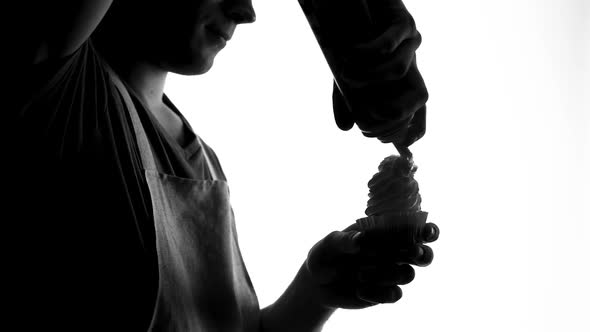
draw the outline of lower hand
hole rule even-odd
[[[431,248],[423,243],[434,242],[438,237],[438,229],[436,225],[429,223],[422,227],[423,241],[398,247],[390,252],[371,252],[369,248],[362,244],[366,233],[359,233],[356,223],[343,231],[334,231],[320,241],[310,250],[306,263],[307,270],[314,294],[320,304],[328,308],[360,309],[383,303],[394,303],[402,297],[402,289],[398,286],[408,284],[414,279],[415,273],[413,266],[427,266],[433,261],[433,252]]]

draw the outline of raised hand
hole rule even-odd
[[[423,40],[416,27],[414,19],[400,0],[370,1],[369,5],[377,4],[383,8],[375,8],[370,12],[380,14],[374,18],[378,33],[374,39],[339,49],[334,59],[337,70],[336,77],[344,90],[348,95],[348,106],[335,81],[333,91],[333,106],[336,123],[341,130],[349,130],[355,123],[366,137],[376,137],[387,143],[387,134],[398,127],[410,124],[405,140],[402,145],[409,146],[425,134],[426,103],[428,99],[428,92],[416,63],[416,51]]]

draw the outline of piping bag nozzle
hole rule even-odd
[[[408,147],[394,143],[394,146],[400,155],[401,156],[409,160],[413,160],[413,156],[411,152]]]

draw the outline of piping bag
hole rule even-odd
[[[375,137],[384,143],[394,143],[398,151],[408,147],[425,134],[426,106],[409,116],[405,114],[394,115],[388,99],[399,99],[400,83],[394,80],[385,80],[365,75],[364,63],[370,63],[377,66],[391,60],[387,52],[381,52],[370,45],[382,44],[383,33],[392,27],[399,18],[399,10],[406,10],[402,2],[398,0],[298,0],[298,1],[333,75],[333,105],[336,124],[342,130],[349,130],[354,124],[356,119],[357,124],[364,121],[365,126],[359,125],[361,132],[367,137]],[[370,111],[388,115],[387,123],[383,124],[362,115]],[[363,131],[363,127],[372,129]],[[410,152],[404,149],[404,153]]]
[[[420,209],[421,198],[418,192],[418,183],[412,178],[417,168],[413,165],[413,157],[408,147],[423,136],[425,132],[426,108],[424,107],[409,116],[405,114],[393,114],[388,101],[399,99],[400,81],[371,77],[363,64],[370,63],[373,68],[390,60],[388,51],[381,52],[375,45],[383,44],[382,38],[387,38],[384,32],[391,28],[399,18],[400,10],[406,10],[401,0],[298,0],[333,75],[334,80],[333,97],[334,114],[337,126],[343,130],[349,130],[359,119],[365,123],[358,126],[366,137],[375,137],[384,143],[393,143],[400,156],[387,156],[379,167],[379,171],[369,183],[370,195],[366,217],[357,219],[358,227],[365,232],[366,241],[385,249],[420,241],[422,227],[425,223],[428,213]],[[388,119],[384,125],[362,114],[368,110],[375,114],[388,114]],[[364,131],[363,127],[372,129]]]

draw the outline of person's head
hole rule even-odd
[[[115,0],[93,37],[100,51],[112,57],[123,57],[134,60],[147,61],[167,71],[185,75],[193,75],[205,73],[211,68],[215,55],[224,47],[226,40],[230,39],[237,25],[244,23],[251,23],[255,21],[255,13],[250,0]]]

